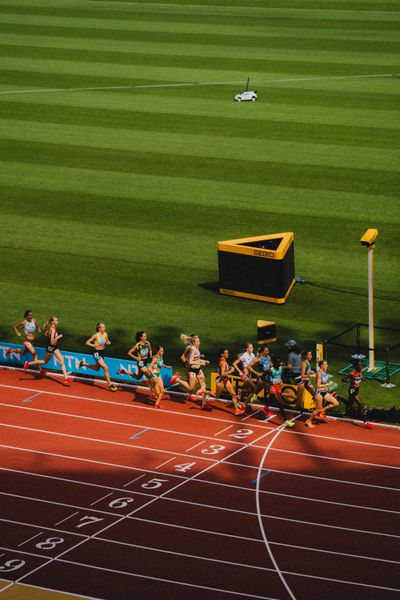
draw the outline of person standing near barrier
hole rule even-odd
[[[38,356],[33,343],[35,339],[35,334],[36,332],[40,333],[41,331],[36,319],[33,318],[33,314],[31,310],[26,310],[24,314],[24,319],[18,322],[14,327],[15,334],[19,337],[23,336],[20,331],[22,327],[24,332],[23,349],[16,349],[8,348],[4,355],[7,356],[12,353],[19,354],[23,356],[28,352],[32,353],[33,360],[37,360]]]
[[[51,316],[45,324],[43,330],[44,335],[48,338],[46,349],[46,353],[44,359],[38,359],[31,361],[26,361],[23,368],[28,369],[32,366],[38,366],[47,364],[53,354],[60,364],[64,376],[64,380],[67,385],[73,382],[68,376],[65,366],[64,359],[58,347],[58,342],[63,336],[63,334],[57,332],[58,320],[57,316]],[[46,374],[48,372],[44,369],[40,369],[42,374]]]
[[[96,326],[96,333],[94,334],[85,342],[87,346],[94,348],[93,356],[95,360],[95,364],[87,364],[83,358],[79,364],[79,368],[85,367],[97,371],[101,368],[103,369],[105,378],[107,382],[109,391],[116,392],[118,388],[112,384],[109,374],[109,370],[104,359],[105,347],[112,344],[108,337],[108,333],[106,331],[106,327],[104,323],[99,322]]]
[[[216,379],[216,390],[215,394],[217,399],[225,391],[229,393],[232,399],[235,409],[235,416],[243,415],[245,413],[245,409],[239,405],[237,396],[230,380],[229,381],[229,376],[235,372],[235,368],[228,363],[229,355],[229,351],[226,347],[220,350],[218,362],[218,376]]]
[[[322,360],[318,362],[319,369],[316,374],[316,392],[314,397],[317,407],[312,413],[309,418],[305,421],[305,425],[310,428],[314,428],[313,419],[321,421],[328,421],[324,413],[331,408],[338,406],[339,402],[333,395],[328,392],[328,382],[329,376],[327,371],[328,367],[328,364],[326,360]]]
[[[284,379],[285,383],[289,383],[294,380],[296,383],[296,378],[299,378],[301,375],[301,362],[302,358],[300,349],[297,347],[297,343],[295,339],[291,339],[284,345],[288,347],[287,361],[286,362],[289,368],[284,375]]]
[[[366,421],[366,417],[367,409],[364,404],[359,394],[360,389],[363,379],[363,372],[362,374],[363,367],[361,361],[355,361],[353,370],[349,374],[342,378],[342,381],[349,382],[350,384],[348,391],[348,400],[346,404],[346,415],[349,415],[351,407],[355,401],[358,405],[360,410],[363,423],[365,428],[371,429],[372,425]]]

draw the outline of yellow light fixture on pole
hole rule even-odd
[[[375,240],[378,234],[378,229],[368,229],[360,239],[361,244],[368,248],[368,304],[369,326],[369,364],[368,371],[372,371],[376,370],[375,363],[374,327],[374,284],[373,280],[374,272],[374,258]]]

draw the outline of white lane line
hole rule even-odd
[[[96,539],[108,543],[158,552],[165,553],[202,560],[207,560],[213,562],[226,564],[236,566],[275,572],[275,569],[250,564],[227,561],[206,556],[195,555],[159,548],[140,545],[101,537],[96,535]],[[302,546],[275,542],[269,542],[272,545],[304,551],[309,551],[338,556],[343,556],[365,560],[369,560],[391,564],[400,565],[400,561],[396,561],[346,553]],[[259,544],[263,544],[263,541],[255,538],[246,538],[238,536],[233,536],[240,539],[253,542]],[[193,530],[210,534],[214,534],[214,532],[206,530]]]
[[[108,404],[114,406],[120,406],[130,410],[135,410],[150,411],[151,416],[154,417],[154,409],[144,406],[124,402],[120,402],[59,392],[46,391],[42,391],[42,395],[48,395],[87,401],[102,404]],[[205,416],[174,410],[170,410],[162,408],[157,414],[167,413],[176,416],[182,416],[187,418],[218,422],[234,425],[237,421]],[[380,447],[385,447],[400,450],[400,446],[388,446],[381,444],[350,439],[321,436],[317,434],[312,434],[312,438],[318,438],[323,440],[328,439],[347,442],[356,444],[369,445]],[[37,389],[0,383],[0,387],[19,390],[37,392]],[[290,435],[310,435],[309,433],[294,431],[289,431]],[[251,427],[265,430],[265,426],[254,423],[252,423]],[[140,386],[131,386],[132,390],[141,389],[148,392],[148,389]],[[178,392],[173,392],[172,395],[185,396],[186,394]],[[400,432],[399,426],[386,426]],[[15,407],[16,405],[0,402],[2,405]],[[29,407],[29,410],[40,410],[38,409]],[[376,423],[377,428],[382,425]],[[195,434],[182,434],[189,436]],[[127,423],[130,427],[133,423]],[[14,368],[13,370],[24,370]],[[0,369],[5,368],[0,365]],[[151,424],[146,426],[151,428]],[[346,422],[344,419],[340,422]],[[181,432],[173,432],[178,434]]]
[[[43,533],[41,530],[40,532],[36,534],[28,539],[21,543],[17,546],[18,548],[24,545],[30,541],[41,535]]]
[[[42,394],[62,397],[94,402],[102,404],[108,404],[114,406],[121,406],[127,409],[132,410],[149,411],[153,417],[154,415],[154,408],[137,404],[107,400],[58,392],[46,391]],[[200,415],[194,414],[177,410],[171,410],[162,408],[157,411],[157,414],[162,414],[164,413],[176,416],[182,416],[187,418],[219,423],[233,424],[238,421]],[[11,389],[26,390],[34,392],[38,390],[31,388],[4,384],[0,384],[0,388],[2,387]],[[133,390],[142,389],[148,392],[148,388],[144,388],[139,386],[131,386]],[[265,429],[262,425],[252,424],[253,427]],[[178,392],[173,395],[184,396],[187,394],[181,394]]]
[[[145,476],[144,474],[143,474],[139,476],[134,479],[130,480],[130,481],[123,485],[123,487],[127,487],[128,486],[132,483],[136,481],[137,481]],[[113,488],[116,489],[118,488]]]
[[[255,496],[256,504],[257,516],[262,536],[269,556],[279,577],[291,599],[296,600],[296,598],[277,562],[270,546],[269,541],[266,535],[263,523],[260,502],[260,484],[262,476],[263,466],[269,451],[275,441],[286,427],[283,423],[278,429],[267,445],[259,464],[256,482],[256,492]],[[297,417],[290,419],[294,421]]]
[[[174,454],[180,456],[185,456],[185,453],[174,452],[167,450],[161,450],[157,448],[141,446],[139,447],[134,447],[130,444],[108,440],[77,435],[42,429],[28,427],[5,423],[0,423],[0,427],[3,427],[21,430],[30,431],[37,433],[43,433],[47,435],[51,435],[93,442],[97,443],[129,448],[133,451],[147,451],[153,453],[157,453],[169,455]],[[208,457],[201,457],[201,459],[210,462],[216,462],[216,460]],[[200,457],[194,456],[191,458],[198,458]]]
[[[19,451],[56,457],[74,461],[84,462],[133,471],[143,471],[146,473],[159,473],[158,471],[149,469],[142,469],[138,467],[133,467],[126,465],[106,462],[82,457],[78,457],[33,449],[17,447],[10,445],[0,444],[1,447]],[[329,482],[353,485],[375,489],[381,489],[392,492],[398,492],[399,490],[393,487],[342,480],[288,471],[283,471],[271,468],[270,471],[286,475],[301,477]],[[249,488],[241,486],[234,486],[220,482],[215,482],[202,479],[196,479],[200,482],[227,487],[231,487],[248,490]],[[184,476],[168,473],[163,473],[164,475],[186,480]],[[228,463],[233,465],[250,469],[257,468],[249,465],[242,465],[234,463]],[[273,430],[266,435],[275,432]]]
[[[187,582],[176,581],[169,579],[151,576],[130,572],[108,568],[93,565],[64,559],[57,559],[58,562],[80,566],[102,571],[115,573],[129,576],[172,584],[191,588],[208,590],[206,591],[220,592],[237,596],[249,598],[255,598],[261,600],[277,600],[279,599],[264,595],[262,596],[238,592],[231,590],[200,585]]]
[[[369,506],[332,501],[324,499],[313,498],[266,490],[260,490],[260,494],[265,494],[287,498],[297,499],[306,502],[317,502],[359,510],[366,510],[391,514],[399,515],[400,511]],[[73,479],[67,479],[60,477],[27,472],[3,467],[0,467],[0,470],[8,471],[45,478],[81,485],[108,490],[115,492],[125,492],[124,488],[120,488],[90,483]],[[240,514],[255,515],[257,512],[245,511],[237,508],[233,509],[225,506],[212,505],[174,498],[164,498],[172,502],[177,502],[194,506],[209,508],[213,510],[223,510],[233,512]],[[88,509],[85,507],[62,503],[36,497],[34,498],[28,496],[5,492],[0,492],[1,495],[16,497],[33,501],[44,502],[71,508]],[[242,490],[249,493],[253,493],[253,489],[249,487],[237,486],[204,480],[198,479],[197,482],[213,485],[219,485],[233,489]],[[146,493],[138,491],[133,491],[134,495],[140,495],[148,497],[158,497],[156,494]],[[144,477],[144,474],[122,486],[125,487],[131,483]],[[96,511],[112,515],[117,514],[105,511]]]
[[[172,461],[177,457],[175,456],[162,463],[156,467],[155,468],[156,470],[167,464]],[[184,479],[186,479],[185,477]]]
[[[206,442],[202,441],[198,443],[191,447],[185,451],[186,453],[189,452],[199,446],[205,443]]]
[[[97,570],[128,575],[141,578],[165,582],[188,587],[205,589],[245,597],[256,598],[262,600],[277,600],[265,595],[261,596],[252,594],[248,594],[231,590],[208,587],[197,584],[182,582],[135,573],[118,570],[69,560],[56,558],[55,560],[58,562],[88,567]],[[304,577],[310,579],[315,579],[328,581],[367,588],[377,589],[381,590],[399,592],[399,589],[368,584],[352,581],[330,578],[326,578],[313,575],[308,575],[300,573],[284,571],[284,573],[288,575]]]
[[[95,86],[68,88],[46,88],[18,90],[8,90],[0,91],[0,95],[40,93],[61,93],[87,91],[117,90],[130,89],[177,88],[189,87],[212,86],[237,85],[243,84],[243,80],[236,80],[234,81],[220,81],[198,82],[165,83],[157,84],[122,85],[116,86]],[[384,74],[356,75],[340,76],[310,77],[273,79],[267,80],[252,80],[252,84],[257,85],[266,85],[280,83],[312,82],[317,81],[353,80],[396,77],[400,75],[399,73],[386,73]]]
[[[54,526],[50,527],[46,525],[45,527],[25,522],[12,519],[8,519],[0,517],[0,522],[10,523],[18,525],[22,525],[33,528],[38,529],[43,529],[51,531],[54,531],[58,533],[63,533],[71,535],[82,538],[87,538],[90,536],[79,533],[73,533],[70,531],[59,529]]]
[[[26,410],[41,413],[60,416],[70,417],[73,419],[79,419],[89,421],[122,426],[132,428],[132,423],[121,421],[115,421],[113,420],[90,416],[80,415],[73,413],[63,412],[51,410],[29,407],[25,407],[7,403],[0,401],[0,406],[8,407],[17,410]],[[145,429],[142,431],[148,431],[148,430],[170,434],[187,437],[206,439],[215,441],[216,433],[212,436],[203,435],[192,433],[187,433],[183,431],[179,431],[146,425]],[[232,439],[232,444],[244,445],[244,442],[239,442]],[[232,424],[222,430],[224,431],[236,424],[233,421]],[[45,395],[46,391],[41,394]],[[220,441],[228,441],[223,439]]]
[[[58,525],[65,522],[74,516],[80,513],[78,512],[80,511],[78,511],[74,513],[60,521],[56,523],[55,522],[55,526],[59,526]]]
[[[385,469],[400,470],[400,466],[388,465],[383,464],[379,463],[372,463],[363,461],[348,459],[341,458],[329,456],[325,456],[321,454],[314,454],[289,450],[278,448],[271,448],[271,451],[297,455],[298,456],[304,456],[322,460],[335,461],[366,466],[371,467],[377,467],[381,469]]]
[[[214,437],[219,435],[224,432],[233,427],[234,424],[232,422],[232,424],[226,427],[220,431],[214,434]],[[239,442],[235,442],[233,443],[237,443]]]
[[[166,496],[161,499],[171,502],[186,504],[190,506],[203,508],[252,516],[258,513],[249,511],[221,506],[172,498]],[[1,496],[13,497],[40,503],[78,509],[85,511],[87,507],[44,499],[5,492],[0,492]],[[382,536],[394,538],[400,538],[400,536],[377,531],[368,531],[315,522],[314,520],[313,526],[318,527],[326,527],[332,529],[336,529]],[[292,498],[307,502],[311,501],[326,504],[327,501],[298,496],[287,494],[264,491],[260,493]],[[263,517],[297,523],[306,523],[306,521],[268,514],[262,514]],[[105,510],[93,509],[94,511],[104,515],[120,517],[120,514]],[[383,512],[390,514],[398,514],[398,512],[383,509],[362,507],[362,509]],[[329,502],[329,504],[355,509],[361,508],[355,505],[333,502]],[[154,494],[142,494],[138,492],[139,495],[143,495],[148,497],[150,502],[161,497]],[[128,518],[137,518],[129,516],[133,513],[129,513]],[[242,536],[234,536],[240,539]],[[205,531],[195,529],[195,531]],[[137,509],[135,510],[140,510],[142,506]],[[125,490],[116,490],[120,492]],[[21,521],[20,524],[26,524]],[[253,490],[245,490],[251,492]],[[226,535],[221,533],[220,535]]]
[[[106,498],[113,495],[114,492],[110,492],[110,493],[91,503],[90,502],[90,506],[92,506],[100,502]]]
[[[173,454],[176,456],[185,456],[185,452],[174,452],[167,450],[161,450],[157,448],[142,446],[135,448],[130,444],[108,440],[77,435],[42,429],[34,428],[6,423],[0,423],[0,427],[29,431],[50,435],[70,438],[80,440],[123,447],[128,447],[133,450],[147,451],[147,452],[164,454],[168,455]],[[369,467],[400,471],[400,466],[386,465],[381,464],[327,456],[287,450],[276,448],[272,448],[273,451],[287,453],[302,456],[311,457],[315,459],[323,460],[336,461],[366,466]],[[217,459],[213,459],[206,456],[199,457],[196,455],[188,455],[189,457],[203,460],[209,462],[218,463]],[[255,468],[247,464],[237,463],[226,460],[227,464],[244,468]],[[238,452],[248,447],[245,445],[238,449]],[[277,430],[272,429],[267,432],[271,434]]]

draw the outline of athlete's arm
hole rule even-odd
[[[127,353],[133,360],[138,361],[140,360],[140,356],[137,354],[134,353],[137,351],[139,343],[135,343],[135,344]]]
[[[259,372],[254,369],[253,368],[253,367],[261,362],[260,359],[261,358],[255,358],[247,367],[248,371],[249,370],[257,376],[261,375],[260,374]]]
[[[50,344],[52,345],[56,344],[57,341],[63,337],[63,334],[60,334],[56,335],[56,331],[54,327],[51,327],[49,331],[50,331],[50,337],[49,335],[50,340]]]
[[[14,330],[17,336],[20,337],[21,337],[22,334],[20,333],[19,328],[23,327],[24,324],[23,321],[19,321],[14,327]]]
[[[233,368],[242,376],[244,374],[241,370],[238,365],[241,361],[240,357],[233,362]]]
[[[96,347],[96,343],[95,345],[94,341],[97,337],[97,334],[93,334],[85,343],[86,345],[94,348]]]

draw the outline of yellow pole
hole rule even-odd
[[[376,369],[375,364],[375,357],[374,334],[374,278],[374,254],[375,244],[371,244],[368,248],[368,301],[369,323],[369,366],[368,371],[372,371]]]

